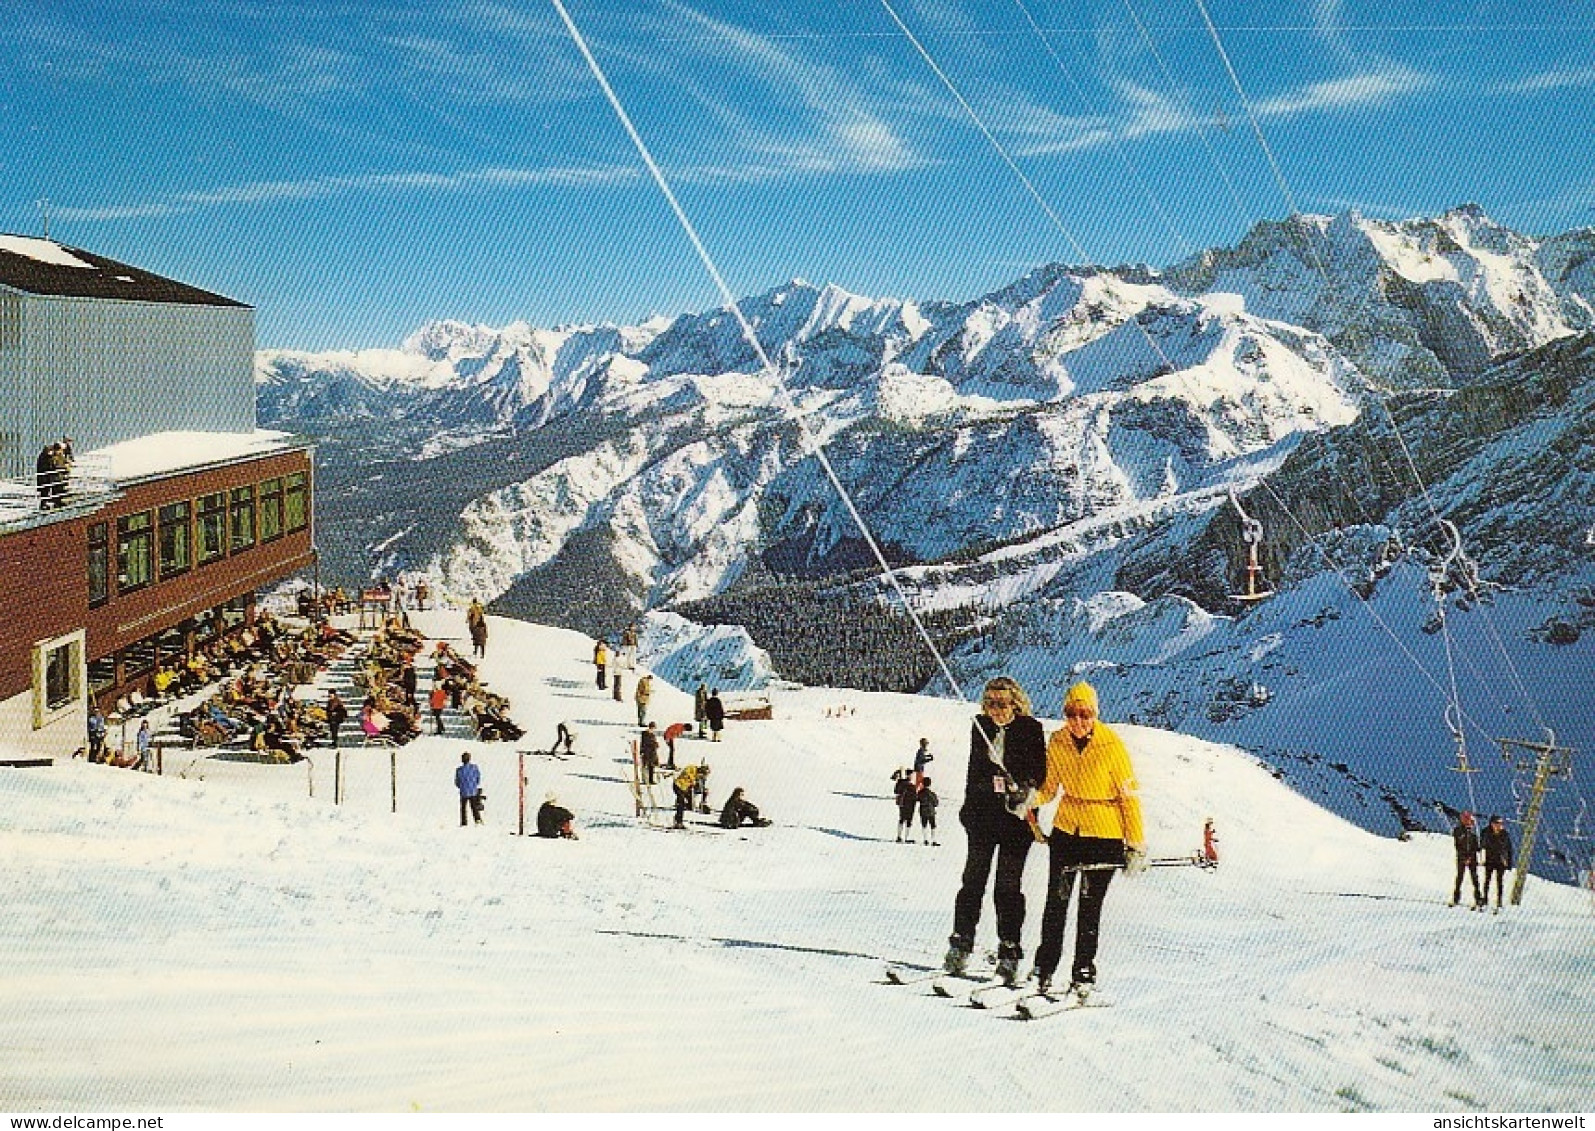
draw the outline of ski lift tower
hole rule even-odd
[[[1274,591],[1268,588],[1265,582],[1260,585],[1261,566],[1258,559],[1258,547],[1262,540],[1263,528],[1261,522],[1247,514],[1242,507],[1232,484],[1229,489],[1229,498],[1240,518],[1242,540],[1247,548],[1246,582],[1244,593],[1231,593],[1229,598],[1244,604],[1256,603],[1274,595]]]
[[[1534,841],[1545,792],[1552,776],[1570,774],[1572,749],[1557,746],[1554,731],[1547,726],[1545,743],[1536,743],[1513,739],[1496,739],[1508,762],[1523,768],[1525,763],[1513,751],[1526,751],[1534,753],[1534,776],[1527,810],[1523,820],[1522,838],[1510,901],[1513,906],[1519,905],[1530,863]]]

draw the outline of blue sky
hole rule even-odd
[[[1588,3],[1205,0],[1218,45],[1196,0],[874,0],[770,5],[743,0],[565,0],[568,9],[734,292],[755,294],[796,276],[870,295],[966,300],[1051,260],[1171,264],[1199,247],[1234,243],[1253,221],[1299,209],[1401,218],[1477,201],[1499,221],[1537,235],[1595,223],[1595,12]],[[376,0],[223,3],[8,1],[0,32],[0,231],[39,234],[47,198],[52,237],[223,292],[256,306],[259,345],[305,348],[393,345],[429,318],[505,323],[628,322],[716,305],[719,295],[550,3],[395,4]]]

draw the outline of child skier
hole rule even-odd
[[[896,769],[891,776],[895,783],[894,794],[898,809],[897,842],[912,841],[912,824],[918,801],[914,778],[911,773],[902,769]]]

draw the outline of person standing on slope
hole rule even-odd
[[[653,679],[650,673],[639,678],[633,695],[637,711],[638,727],[647,726],[647,715],[649,703],[651,699]]]
[[[640,757],[643,774],[643,783],[649,785],[656,784],[656,776],[659,765],[659,742],[655,724],[650,722],[640,735],[639,743]]]
[[[712,741],[719,742],[724,727],[725,711],[718,689],[713,689],[705,703],[705,716],[709,726]]]
[[[1464,872],[1470,876],[1474,895],[1474,909],[1483,908],[1485,900],[1480,888],[1478,869],[1478,857],[1481,845],[1475,829],[1475,817],[1471,811],[1463,811],[1452,833],[1455,851],[1456,870],[1453,895],[1449,906],[1456,906],[1460,901]]]
[[[929,750],[929,739],[922,737],[919,741],[919,745],[913,761],[913,781],[916,788],[922,783],[927,763],[935,759]]]
[[[480,658],[485,657],[485,649],[488,633],[485,611],[479,600],[474,597],[467,611],[467,625],[473,648],[473,657]]]
[[[940,846],[937,838],[936,811],[940,799],[932,789],[932,779],[926,777],[921,781],[917,796],[918,807],[921,821],[922,840],[927,845]]]
[[[478,766],[472,762],[469,751],[461,754],[461,764],[456,770],[454,780],[460,799],[460,826],[466,828],[468,809],[476,824],[481,824],[483,807],[480,770]]]
[[[893,771],[894,794],[898,812],[898,821],[896,835],[896,842],[912,841],[912,823],[917,804],[917,793],[913,776],[902,768]]]
[[[1006,981],[1016,980],[1025,907],[1021,884],[1026,857],[1035,837],[1025,817],[1036,790],[1046,776],[1045,734],[1040,723],[1031,716],[1029,698],[1015,679],[1001,675],[985,684],[980,711],[973,723],[964,803],[958,817],[967,834],[967,857],[954,909],[954,925],[943,967],[951,974],[963,974],[972,949],[994,858],[996,871],[992,893],[999,941],[997,975]]]
[[[707,733],[707,708],[708,692],[706,687],[701,681],[695,692],[694,701],[694,720],[697,725],[699,738],[705,737]]]
[[[606,672],[609,659],[609,652],[606,642],[601,639],[595,642],[593,659],[596,669],[596,685],[598,689],[603,690],[607,689],[607,676]]]
[[[1080,889],[1070,991],[1084,994],[1094,986],[1102,907],[1115,869],[1122,867],[1134,873],[1146,864],[1142,815],[1130,755],[1118,735],[1098,718],[1098,697],[1092,685],[1081,681],[1068,690],[1064,704],[1065,726],[1053,735],[1047,748],[1047,774],[1037,799],[1042,805],[1061,793],[1049,841],[1048,888],[1036,963],[1039,990],[1047,992],[1061,957],[1071,895],[1078,874]]]
[[[1513,866],[1513,850],[1510,836],[1505,827],[1503,819],[1498,815],[1492,815],[1480,839],[1484,860],[1483,905],[1488,905],[1491,880],[1495,881],[1496,892],[1495,907],[1498,914],[1502,903],[1502,891],[1505,872]]]

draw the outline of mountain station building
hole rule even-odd
[[[196,647],[253,622],[256,593],[314,564],[312,446],[289,435],[255,427],[253,309],[243,303],[46,239],[0,234],[0,762],[67,756],[84,744],[89,703],[109,713],[122,696],[146,689],[157,662],[186,659]]]

